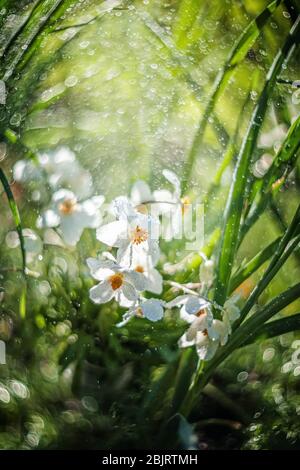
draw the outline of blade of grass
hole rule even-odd
[[[233,179],[225,210],[223,230],[216,267],[215,301],[222,306],[226,299],[228,291],[229,280],[231,275],[235,253],[236,252],[241,219],[246,195],[247,178],[253,151],[255,148],[261,124],[264,118],[266,112],[268,101],[271,95],[275,83],[284,63],[286,63],[294,47],[298,37],[300,23],[299,18],[292,28],[283,46],[275,58],[266,78],[265,85],[253,114],[240,151],[236,167],[234,172]]]
[[[231,293],[248,278],[255,272],[273,255],[274,255],[280,243],[281,237],[279,237],[270,244],[265,248],[258,253],[248,262],[237,271],[230,280],[229,291]]]
[[[13,218],[15,224],[19,239],[22,256],[22,263],[24,276],[26,273],[26,255],[25,248],[24,239],[22,231],[22,227],[21,220],[18,208],[16,203],[8,181],[5,174],[1,167],[0,170],[0,179],[7,197],[9,205]]]
[[[300,115],[291,126],[284,141],[274,159],[271,166],[262,181],[257,182],[256,189],[254,186],[254,193],[259,193],[260,199],[251,209],[248,216],[243,224],[241,228],[239,239],[239,244],[241,243],[251,226],[255,223],[271,201],[273,193],[277,191],[279,187],[283,184],[287,176],[294,167],[299,153],[300,145]],[[275,184],[277,180],[279,184]]]
[[[22,28],[19,34],[17,34],[9,48],[7,49],[2,61],[1,74],[4,81],[7,81],[13,74],[17,66],[36,38],[40,35],[52,16],[59,7],[63,0],[44,0],[43,2],[39,3],[30,16],[24,28]]]
[[[295,331],[300,330],[300,313],[299,313],[283,318],[273,321],[266,323],[260,327],[258,329],[255,337],[247,340],[242,346],[248,345],[253,343],[257,341],[269,339],[286,333]]]
[[[238,64],[244,59],[247,53],[259,35],[261,30],[272,15],[281,2],[281,0],[275,0],[268,5],[258,17],[251,21],[249,25],[239,38],[231,50],[225,63],[216,78],[207,104],[200,122],[189,153],[186,162],[183,172],[183,187],[186,189],[199,149],[201,145],[205,130],[213,111],[218,98],[224,89]]]
[[[21,292],[19,306],[20,315],[23,320],[26,315],[26,302],[27,294],[26,271],[26,255],[25,246],[20,215],[19,211],[12,192],[8,181],[5,174],[0,167],[0,179],[7,197],[9,205],[19,238],[22,258],[22,271],[24,278],[25,282]]]

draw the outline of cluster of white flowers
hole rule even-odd
[[[92,196],[92,178],[88,171],[83,169],[77,161],[73,152],[64,147],[53,153],[38,155],[38,162],[28,161],[19,161],[14,168],[14,178],[24,185],[37,181],[42,186],[42,181],[46,179],[48,186],[52,191],[51,201],[46,210],[38,217],[37,224],[38,228],[54,228],[68,246],[76,246],[85,228],[96,229],[96,239],[109,248],[96,258],[88,258],[87,262],[91,275],[98,283],[90,289],[90,299],[97,304],[105,304],[113,299],[126,309],[121,322],[117,326],[122,327],[134,317],[143,318],[155,322],[163,318],[165,309],[180,308],[180,317],[190,325],[178,342],[180,348],[195,346],[201,360],[210,360],[218,348],[226,343],[231,332],[231,325],[239,317],[239,310],[236,304],[237,299],[233,297],[220,308],[222,312],[222,320],[214,318],[212,304],[200,294],[183,288],[184,295],[180,295],[170,302],[166,302],[158,298],[149,298],[149,292],[158,296],[163,292],[163,279],[157,267],[160,256],[159,237],[169,240],[177,238],[183,218],[188,211],[192,210],[190,198],[182,196],[179,178],[171,170],[163,170],[163,175],[173,187],[173,191],[166,190],[152,191],[144,181],[137,181],[133,186],[129,197],[125,196],[116,197],[108,206],[105,215],[103,208],[104,196]],[[211,260],[205,259],[202,282],[209,288],[213,266]]]

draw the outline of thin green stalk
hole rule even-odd
[[[258,329],[255,337],[247,340],[242,346],[248,345],[258,340],[264,340],[272,338],[286,333],[295,331],[300,330],[300,312],[277,320],[266,323],[260,327]]]
[[[234,258],[238,243],[238,236],[240,228],[240,224],[246,196],[247,178],[250,166],[252,155],[256,145],[259,132],[262,123],[266,112],[269,99],[271,95],[277,78],[281,70],[283,65],[287,60],[293,50],[299,34],[300,16],[297,22],[293,26],[285,43],[275,58],[267,76],[265,85],[254,112],[241,148],[236,167],[234,172],[232,184],[228,198],[225,211],[223,230],[216,267],[215,299],[217,303],[223,305],[227,297],[229,284]]]
[[[266,288],[288,258],[295,249],[299,243],[300,239],[299,231],[300,227],[300,204],[292,222],[282,238],[276,251],[267,269],[261,279],[251,293],[241,311],[240,318],[235,323],[234,327],[237,328],[245,318],[250,311],[261,294]]]
[[[229,293],[231,293],[264,264],[271,256],[275,254],[275,253],[278,248],[281,238],[280,236],[265,248],[258,253],[247,263],[238,270],[232,277],[230,281],[229,289]]]
[[[22,258],[23,273],[26,274],[26,254],[23,234],[22,231],[22,227],[21,220],[18,208],[16,203],[8,181],[2,168],[0,168],[0,179],[7,197],[9,205],[11,211],[18,235],[20,243]]]
[[[27,293],[26,270],[26,255],[24,239],[22,230],[22,226],[19,211],[12,192],[8,181],[5,174],[0,167],[0,179],[7,197],[9,205],[13,218],[19,238],[22,258],[22,272],[24,277],[25,283],[21,291],[20,297],[19,308],[21,318],[25,318],[26,314],[26,303]]]

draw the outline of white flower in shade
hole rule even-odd
[[[29,263],[34,261],[41,253],[43,249],[43,243],[41,239],[33,230],[27,228],[22,230],[25,251],[26,253],[26,262]],[[19,247],[20,243],[19,235],[16,231],[12,231],[7,233],[5,240],[8,247],[13,248]]]
[[[100,208],[104,201],[104,196],[96,196],[82,202],[79,202],[74,193],[65,189],[61,189],[54,193],[52,199],[53,207],[45,212],[37,221],[37,225],[39,228],[52,227],[58,227],[62,237],[66,244],[73,246],[78,242],[85,228],[95,228],[99,226],[102,219],[100,211]]]
[[[35,162],[31,160],[20,160],[16,162],[13,168],[13,177],[17,182],[24,183],[29,183],[41,181],[43,177],[43,172],[40,167],[38,162]]]
[[[160,254],[158,242],[159,232],[159,223],[158,219],[153,218],[147,215],[136,212],[132,206],[126,198],[121,197],[114,200],[114,207],[117,220],[102,226],[97,229],[97,239],[101,242],[109,246],[118,248],[117,255],[118,262],[122,262],[123,259],[131,259],[135,250],[145,254],[151,258],[153,265],[157,264]]]
[[[189,323],[192,323],[198,319],[196,318],[201,318],[202,321],[204,317],[208,325],[212,324],[213,317],[210,306],[210,303],[205,299],[200,296],[189,294],[185,294],[177,297],[171,301],[166,304],[167,308],[181,307],[180,314],[181,319],[182,319]],[[205,314],[205,317],[202,315]]]
[[[158,299],[151,298],[151,299],[144,300],[140,301],[129,309],[123,316],[121,322],[117,324],[118,327],[122,327],[128,323],[133,317],[145,318],[153,322],[159,321],[163,318],[164,314],[164,302]]]
[[[231,327],[234,322],[240,317],[240,310],[238,306],[237,307],[237,303],[240,299],[240,295],[236,294],[237,295],[234,295],[230,298],[224,303],[223,320],[223,321],[227,328],[229,334],[231,334],[232,329]]]
[[[214,320],[209,301],[199,296],[188,294],[187,294],[176,297],[173,301],[166,303],[166,308],[172,308],[176,306],[181,306],[180,315],[181,318],[190,324],[189,327],[179,340],[178,344],[180,348],[195,346],[200,359],[205,360],[210,360],[214,355],[219,346],[220,345],[224,345],[228,339],[229,332],[225,323],[219,320]]]
[[[47,153],[42,153],[38,155],[36,161],[30,160],[20,160],[14,165],[13,174],[15,180],[23,184],[28,185],[29,189],[37,193],[36,200],[43,199],[47,187],[45,187],[45,178],[52,190],[57,190],[60,188],[65,188],[74,192],[79,199],[85,199],[91,195],[93,188],[93,184],[91,175],[88,170],[84,169],[77,160],[75,155],[71,150],[66,147],[63,147]]]
[[[133,184],[130,195],[130,201],[135,208],[140,208],[138,207],[146,203],[153,202],[154,198],[150,188],[148,184],[144,181],[142,180],[138,180]]]
[[[216,319],[209,325],[207,325],[207,321],[203,313],[203,318],[199,317],[191,324],[189,328],[179,340],[178,344],[181,349],[195,345],[196,347],[197,353],[200,359],[206,361],[210,360],[215,354],[219,346],[225,345],[228,339],[228,331],[225,325],[222,321]]]
[[[47,153],[43,153],[38,156],[41,167],[48,175],[49,183],[53,189],[57,189],[61,187],[66,188],[74,192],[79,199],[85,199],[91,195],[93,188],[93,184],[91,175],[88,170],[84,169],[77,160],[75,154],[67,147],[61,147],[53,151]]]
[[[137,302],[139,296],[139,292],[145,290],[145,278],[139,273],[122,267],[112,258],[103,260],[92,258],[87,258],[87,264],[94,279],[95,279],[101,282],[90,289],[90,298],[94,303],[101,304],[108,302],[114,298],[123,306],[130,306]]]

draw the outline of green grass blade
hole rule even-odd
[[[22,231],[22,227],[21,220],[18,208],[16,203],[8,181],[2,169],[0,167],[0,179],[7,197],[10,208],[19,238],[22,256],[23,273],[26,274],[26,255],[25,248],[24,239]]]
[[[29,50],[34,41],[42,32],[54,13],[59,7],[64,0],[44,0],[37,5],[28,19],[28,20],[24,26],[15,37],[13,41],[5,52],[2,62],[1,75],[6,82],[13,74],[16,68],[21,61],[23,57]]]
[[[270,244],[265,248],[258,253],[248,262],[237,271],[230,280],[229,291],[231,293],[247,279],[255,272],[273,255],[274,255],[280,243],[281,237],[279,237]]]
[[[259,193],[260,197],[259,201],[252,207],[247,218],[241,228],[239,243],[239,245],[250,228],[258,219],[259,217],[266,208],[271,200],[274,193],[281,187],[289,173],[291,172],[294,167],[299,154],[300,144],[300,115],[291,126],[285,139],[281,147],[275,157],[270,168],[262,181],[256,183],[257,188],[254,188],[254,193]],[[278,185],[274,186],[275,181],[278,181]]]
[[[260,327],[258,329],[255,337],[247,340],[243,345],[244,346],[250,344],[257,341],[264,340],[278,336],[286,333],[295,331],[300,330],[300,313],[297,313],[290,316],[273,321],[266,323]]]
[[[234,325],[235,330],[245,318],[250,311],[261,294],[266,288],[289,257],[297,247],[300,241],[300,235],[298,235],[291,240],[284,240],[285,237],[283,237],[275,254],[270,264],[261,279],[251,293],[241,311],[240,317]],[[299,233],[299,227],[298,230]]]
[[[281,0],[275,0],[268,5],[259,16],[253,20],[239,38],[231,50],[225,63],[216,78],[206,107],[200,122],[185,164],[183,182],[184,188],[187,185],[193,168],[194,163],[197,157],[199,149],[201,145],[205,130],[213,111],[218,98],[228,82],[238,64],[242,61],[253,44],[259,35],[264,26],[281,2]]]
[[[218,256],[216,273],[215,296],[215,301],[222,305],[226,299],[228,292],[228,287],[232,269],[234,257],[236,252],[242,214],[246,195],[247,179],[251,161],[252,153],[255,148],[261,124],[265,115],[269,99],[272,93],[274,85],[283,65],[287,60],[298,38],[300,22],[299,18],[290,32],[286,41],[274,60],[267,76],[265,85],[253,114],[240,151],[236,167],[234,172],[233,179],[225,210],[223,230]]]

